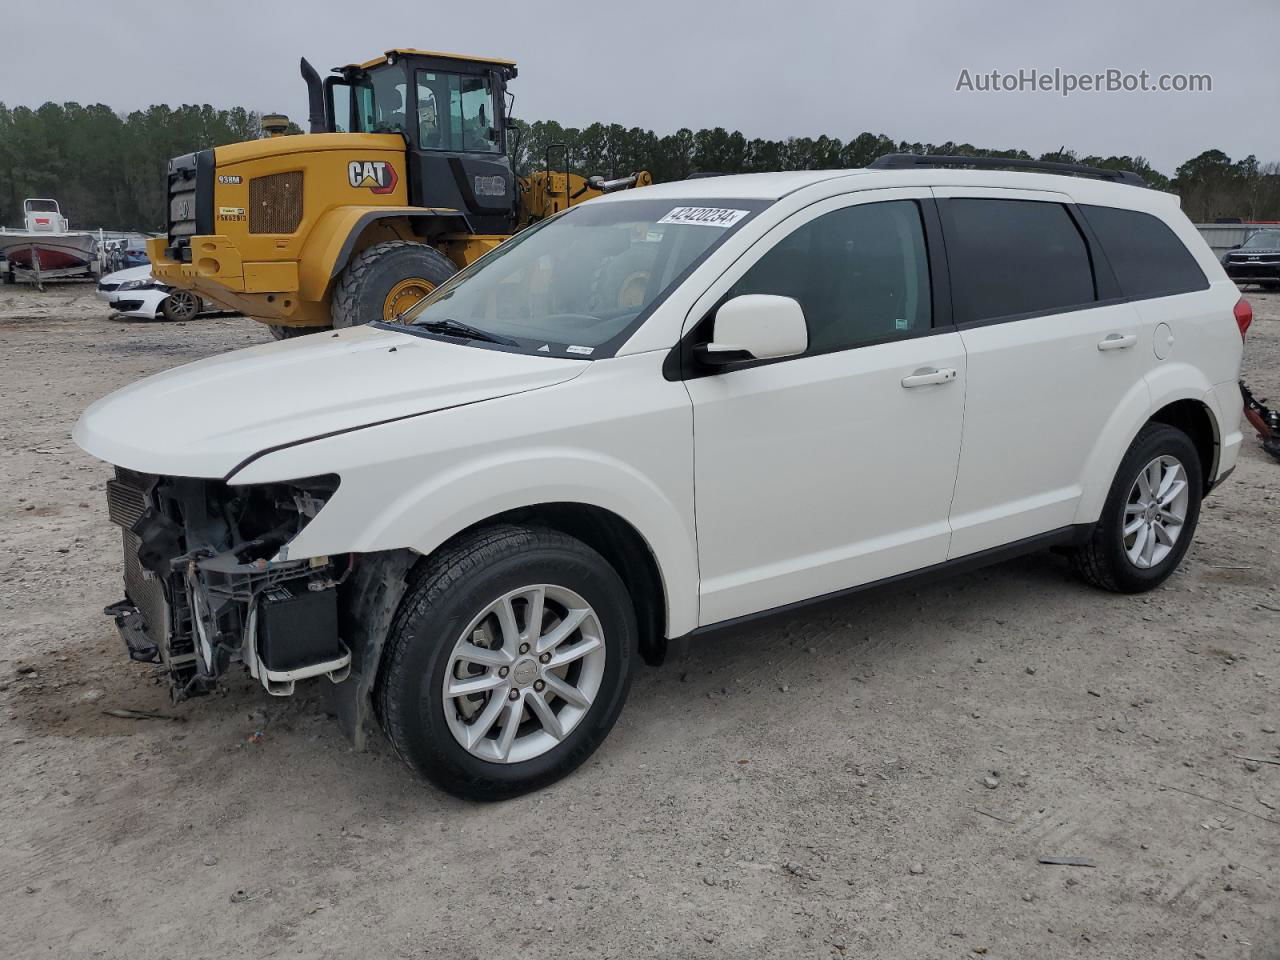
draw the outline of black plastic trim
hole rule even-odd
[[[1093,524],[1081,524],[1061,527],[1051,531],[912,571],[861,584],[750,614],[698,627],[684,636],[695,637],[759,620],[790,613],[811,606],[842,599],[868,590],[923,578],[943,578],[967,572],[1054,546],[1077,545],[1086,541],[1093,531]]]
[[[214,149],[200,150],[196,155],[196,179],[195,190],[196,224],[195,235],[202,236],[212,235],[214,231],[214,187],[216,166]]]

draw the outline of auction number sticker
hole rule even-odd
[[[656,222],[660,224],[680,224],[703,225],[725,228],[731,227],[750,213],[746,210],[700,207],[676,207]]]

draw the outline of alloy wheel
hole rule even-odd
[[[1171,553],[1185,525],[1188,511],[1190,490],[1185,469],[1180,461],[1173,456],[1163,455],[1151,461],[1139,473],[1130,490],[1124,514],[1123,546],[1130,563],[1141,569],[1148,569],[1158,565]]]
[[[183,290],[175,290],[170,295],[170,308],[169,313],[172,319],[181,321],[193,319],[197,312],[197,302],[195,297],[191,292]]]
[[[494,600],[477,615],[458,638],[451,653],[443,687],[445,718],[456,741],[473,756],[494,763],[518,763],[543,755],[565,739],[585,717],[599,692],[604,674],[606,650],[600,619],[589,603],[569,588],[548,584],[535,584],[512,591]]]

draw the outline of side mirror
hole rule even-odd
[[[712,366],[720,366],[750,360],[778,359],[802,354],[808,347],[807,324],[800,304],[794,298],[771,295],[751,294],[737,297],[723,304],[717,311],[712,323],[712,340],[695,348],[695,355],[699,361]]]

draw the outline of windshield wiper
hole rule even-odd
[[[448,318],[436,320],[420,321],[410,324],[430,332],[511,346],[519,345],[515,339],[488,332],[461,322]]]

